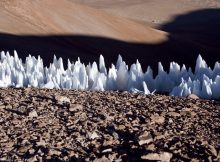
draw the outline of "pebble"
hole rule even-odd
[[[153,141],[153,139],[150,133],[149,132],[145,132],[140,136],[139,137],[139,143],[138,141],[139,145],[141,145],[148,144]]]
[[[35,111],[31,111],[29,114],[29,117],[38,117],[38,113],[34,110]]]
[[[171,159],[173,155],[171,153],[167,152],[164,152],[160,153],[150,153],[141,157],[142,159],[147,160],[155,160],[165,162],[170,162]]]

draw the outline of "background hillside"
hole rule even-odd
[[[108,65],[116,61],[117,55],[121,54],[128,63],[133,63],[138,58],[145,68],[151,64],[155,70],[158,61],[162,61],[167,67],[168,62],[175,60],[181,64],[184,63],[192,67],[199,52],[211,64],[218,60],[219,48],[219,43],[218,39],[219,33],[219,21],[220,15],[218,1],[209,1],[199,0],[195,1],[181,0],[179,1],[169,0],[165,2],[161,0],[151,1],[136,0],[135,2],[130,0],[126,1],[119,0],[114,2],[93,0],[92,1],[64,0],[21,0],[4,0],[0,2],[0,32],[0,50],[18,50],[20,57],[24,58],[30,53],[33,55],[40,55],[48,64],[52,59],[54,54],[65,59],[69,58],[74,61],[79,55],[81,60],[85,62],[97,61],[100,54],[103,54]]]

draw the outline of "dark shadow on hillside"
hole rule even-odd
[[[220,35],[220,9],[202,9],[204,10],[199,10],[187,13],[187,14],[182,15],[178,15],[175,17],[169,22],[165,24],[161,25],[159,29],[170,33],[170,39],[174,39],[183,41],[188,43],[192,45],[193,47],[195,46],[200,49],[199,50],[198,52],[200,52],[208,62],[219,61],[220,57],[220,39],[219,41]]]
[[[71,61],[75,61],[79,56],[83,62],[87,63],[89,62],[98,61],[99,55],[103,53],[107,66],[110,66],[111,64],[116,62],[118,54],[121,54],[124,60],[129,64],[134,63],[138,58],[141,63],[145,71],[148,65],[149,65],[156,70],[158,61],[161,61],[166,68],[168,67],[170,61],[175,61],[181,64],[194,67],[195,65],[195,61],[199,52],[211,67],[215,62],[220,60],[220,43],[219,39],[220,33],[219,19],[220,10],[207,10],[197,11],[181,16],[176,17],[172,22],[165,24],[160,28],[171,33],[168,41],[157,44],[148,44],[127,42],[108,38],[91,36],[75,35],[55,35],[45,36],[23,35],[14,35],[3,33],[0,34],[0,50],[11,51],[15,49],[18,51],[20,57],[23,59],[29,54],[37,56],[40,55],[44,60],[45,65],[47,65],[52,61],[54,53],[55,55],[64,58],[64,64],[69,57]],[[204,12],[206,16],[203,16]],[[202,16],[203,19],[199,19]]]
[[[168,32],[172,33],[181,32],[186,32],[206,34],[210,34],[216,35],[216,33],[219,37],[220,31],[219,33],[220,21],[220,9],[204,9],[202,10],[198,10],[182,15],[178,15],[174,17],[171,21],[167,23],[162,25],[160,28],[161,29]]]

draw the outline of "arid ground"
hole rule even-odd
[[[93,161],[98,162],[123,161],[220,161],[220,103],[216,101],[203,100],[193,96],[186,98],[155,95],[132,94],[127,92],[101,92],[66,90],[55,90],[28,88],[0,88],[0,161]],[[40,55],[47,66],[52,60],[54,54],[64,59],[64,64],[69,59],[74,62],[79,56],[84,63],[98,61],[100,53],[104,56],[107,66],[115,62],[119,53],[129,65],[139,59],[144,71],[149,64],[156,72],[158,60],[162,62],[167,69],[171,60],[194,68],[196,57],[201,54],[211,67],[215,62],[220,60],[220,4],[219,0],[93,0],[0,0],[0,50],[9,51],[17,50],[19,55],[23,59],[30,54],[35,56]]]
[[[212,101],[189,98],[170,97],[159,95],[151,95],[133,94],[126,92],[88,92],[84,91],[35,89],[28,88],[24,89],[17,89],[9,88],[5,89],[0,89],[0,161],[17,161],[21,160],[26,161],[89,161],[101,162],[120,161],[147,161],[151,160],[162,161],[220,161],[220,136],[219,132],[220,122],[219,116],[220,112],[220,103]]]

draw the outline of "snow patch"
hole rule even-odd
[[[24,63],[22,61],[18,56],[17,52],[14,50],[14,56],[12,56],[7,52],[2,51],[0,55],[1,56],[0,63],[0,87],[30,87],[65,89],[94,90],[102,91],[107,90],[116,90],[136,92],[140,92],[146,94],[151,94],[155,92],[166,92],[173,96],[187,96],[191,94],[194,94],[202,98],[211,99],[220,99],[220,63],[216,62],[212,70],[203,59],[200,54],[197,59],[194,74],[190,67],[188,71],[184,64],[182,67],[178,64],[174,62],[170,62],[170,67],[168,73],[164,69],[162,63],[158,62],[158,73],[154,79],[153,72],[149,65],[146,72],[143,72],[141,65],[138,60],[129,68],[120,55],[119,55],[115,66],[114,64],[107,70],[105,64],[104,57],[100,54],[99,64],[95,63],[86,65],[82,63],[79,58],[75,63],[68,60],[67,69],[64,69],[63,61],[62,58],[57,59],[55,55],[53,61],[48,67],[43,66],[43,61],[39,56],[36,58],[30,55],[26,59]]]

